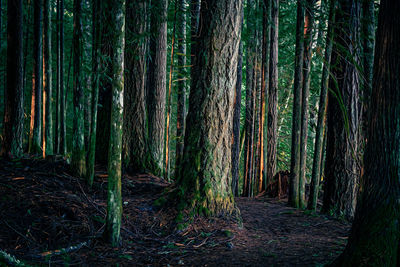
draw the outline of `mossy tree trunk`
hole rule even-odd
[[[374,66],[372,97],[374,101],[370,101],[371,113],[369,121],[368,141],[365,154],[365,170],[362,182],[360,195],[357,205],[356,213],[348,243],[342,255],[334,262],[333,266],[399,266],[400,259],[399,251],[400,231],[398,222],[400,211],[399,201],[400,195],[400,85],[398,78],[400,71],[400,16],[400,2],[396,0],[382,0],[380,4]]]
[[[126,8],[126,38],[125,61],[126,66],[125,71],[124,111],[123,146],[123,154],[126,167],[129,172],[144,172],[148,170],[147,155],[148,151],[147,146],[147,134],[145,98],[146,57],[147,47],[146,29],[148,5],[148,1],[144,0],[138,1],[128,0]]]
[[[333,43],[334,25],[333,25],[335,17],[336,0],[330,0],[329,20],[325,52],[324,58],[323,71],[321,79],[321,89],[319,103],[318,117],[315,140],[315,144],[313,162],[311,182],[310,189],[310,193],[308,201],[308,209],[316,211],[318,198],[319,186],[321,178],[321,168],[323,152],[323,144],[325,128],[327,103],[328,89],[329,77],[329,73]]]
[[[113,48],[112,61],[112,99],[111,116],[110,137],[109,148],[108,171],[108,186],[107,213],[105,235],[106,239],[110,242],[112,246],[118,246],[120,242],[120,233],[122,213],[121,177],[122,140],[123,122],[124,82],[124,70],[125,28],[125,0],[113,0],[111,5],[112,9],[110,10],[112,18],[110,22],[110,29],[112,33],[112,44]]]
[[[84,88],[82,85],[82,72],[81,63],[83,49],[82,48],[82,23],[81,19],[82,5],[82,0],[74,0],[74,13],[73,44],[73,66],[74,71],[73,102],[74,106],[73,125],[73,145],[71,167],[73,172],[80,177],[84,177],[86,170],[86,158],[84,138]]]
[[[332,75],[329,83],[328,106],[328,127],[325,177],[324,192],[323,211],[328,212],[336,216],[342,216],[350,220],[354,216],[360,171],[359,141],[361,112],[359,102],[359,84],[360,86],[359,73],[357,67],[360,63],[359,56],[360,40],[359,35],[360,23],[361,5],[360,0],[356,0],[348,1],[340,0],[335,19],[335,33],[331,64],[331,71]]]
[[[33,59],[34,63],[33,78],[34,82],[33,83],[32,98],[33,98],[31,110],[31,120],[33,120],[32,129],[32,139],[30,149],[30,151],[36,154],[41,154],[42,150],[42,77],[43,72],[42,65],[43,67],[42,52],[42,39],[43,29],[42,25],[43,17],[43,0],[34,0],[34,38]]]
[[[234,97],[237,75],[237,64],[241,27],[241,16],[242,2],[234,0],[206,0],[202,2],[200,20],[202,29],[198,39],[198,51],[200,51],[192,79],[193,84],[189,99],[189,109],[185,134],[185,144],[182,168],[180,178],[178,182],[179,192],[184,193],[180,196],[182,203],[188,204],[190,209],[198,213],[204,213],[209,215],[230,214],[235,211],[234,199],[231,188],[231,156],[233,121],[233,111]]]
[[[5,92],[4,128],[4,136],[0,153],[0,155],[7,157],[21,157],[23,153],[23,121],[24,112],[23,67],[23,7],[22,0],[8,0],[7,7],[8,22],[7,23],[7,86]]]
[[[52,28],[51,24],[52,16],[52,6],[50,0],[44,0],[44,59],[44,98],[43,98],[45,106],[45,139],[44,137],[45,142],[44,147],[45,151],[45,155],[53,155],[54,151],[53,120],[53,110],[52,99],[53,95],[52,80],[52,57],[51,34]]]
[[[167,56],[167,16],[168,0],[159,0],[157,1],[152,1],[151,12],[151,31],[150,50],[151,58],[149,68],[148,110],[149,108],[148,121],[148,127],[150,158],[150,163],[151,171],[156,175],[162,175],[164,154],[165,117],[166,99],[166,78]]]
[[[290,206],[297,208],[299,207],[299,187],[300,165],[300,153],[301,119],[302,88],[303,78],[303,72],[304,40],[304,6],[303,0],[297,0],[297,13],[296,36],[295,66],[294,85],[293,113],[292,122],[292,131],[291,154],[290,176],[290,180],[288,200]]]

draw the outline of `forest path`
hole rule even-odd
[[[0,160],[0,249],[29,263],[54,266],[65,265],[78,266],[168,266],[317,266],[332,261],[345,246],[350,225],[326,217],[309,215],[302,211],[287,207],[284,201],[263,198],[257,199],[240,198],[236,199],[243,221],[243,227],[239,227],[237,223],[223,218],[204,219],[198,218],[183,231],[176,231],[174,220],[175,210],[156,209],[154,202],[169,185],[160,178],[148,175],[126,176],[122,179],[124,216],[121,233],[123,241],[118,249],[111,248],[101,240],[106,204],[107,174],[103,171],[98,171],[93,189],[88,188],[84,181],[68,174],[68,166],[62,161],[52,162],[32,158],[12,162]],[[67,250],[56,251],[63,248]]]

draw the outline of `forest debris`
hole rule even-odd
[[[16,259],[13,255],[11,255],[4,251],[0,249],[0,263],[4,262],[4,261],[9,264],[17,266],[30,266],[24,263],[20,260]]]
[[[58,250],[48,251],[44,252],[40,254],[41,257],[45,257],[49,256],[58,255],[69,253],[80,249],[84,246],[85,246],[89,245],[90,241],[86,241],[77,245],[68,247],[69,248],[63,248]]]

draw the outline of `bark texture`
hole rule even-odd
[[[359,0],[346,1],[340,0],[336,15],[334,44],[332,54],[331,68],[332,78],[330,78],[328,100],[329,101],[328,112],[327,155],[326,162],[324,192],[323,211],[350,219],[354,216],[360,171],[359,146],[359,133],[361,113],[359,102],[359,77],[357,66],[360,62],[359,57],[358,59],[360,42],[359,34],[361,6]]]
[[[198,40],[198,51],[201,51],[194,71],[193,84],[189,99],[189,109],[185,137],[184,158],[180,178],[178,182],[181,202],[189,204],[191,209],[198,213],[203,213],[207,215],[230,214],[235,211],[234,199],[231,188],[231,158],[234,96],[237,76],[237,63],[239,47],[242,2],[234,0],[204,0],[202,4],[200,21],[205,22],[200,26],[202,30]]]
[[[23,67],[23,7],[22,0],[8,0],[7,5],[7,13],[8,17],[7,26],[7,86],[5,92],[4,128],[4,136],[0,153],[1,156],[10,157],[21,157],[23,153],[23,132],[24,112]]]
[[[84,177],[86,170],[86,158],[84,136],[84,90],[82,86],[82,72],[81,63],[83,49],[82,48],[82,23],[81,19],[82,5],[82,0],[74,0],[74,17],[73,40],[73,64],[74,76],[73,99],[74,108],[73,123],[73,143],[71,167],[73,172],[79,177]]]
[[[50,0],[44,0],[44,87],[45,97],[43,98],[45,103],[45,139],[45,155],[53,155],[54,151],[53,119],[52,98],[53,97],[52,76],[52,60],[51,29],[51,20],[52,8]]]
[[[126,167],[129,172],[143,172],[148,169],[147,128],[146,122],[145,93],[146,62],[145,57],[147,51],[146,46],[146,30],[147,16],[146,14],[148,1],[144,0],[138,1],[128,0],[126,8],[126,38],[125,61],[126,67],[125,72],[124,111],[123,146],[123,155]]]
[[[150,42],[150,51],[151,57],[149,69],[149,76],[148,105],[149,111],[148,116],[149,128],[148,126],[149,146],[151,157],[150,167],[152,172],[157,175],[161,175],[163,167],[164,151],[165,119],[166,95],[166,78],[167,56],[167,14],[168,0],[160,0],[158,1],[152,2],[151,17],[151,30],[152,36]]]
[[[60,154],[64,155],[67,153],[66,134],[66,96],[64,84],[64,0],[60,0],[59,13],[59,39],[60,37],[59,43],[60,49],[59,54],[60,60],[59,64],[60,80],[60,135],[59,142],[60,146],[59,150]]]
[[[362,181],[361,191],[354,221],[347,247],[341,256],[334,262],[333,266],[399,266],[399,246],[400,232],[398,223],[400,211],[399,201],[400,193],[400,85],[397,78],[400,71],[400,16],[400,2],[395,0],[381,0],[376,43],[373,85],[371,108],[374,112],[371,115],[369,122],[368,142],[366,147],[365,160],[365,171]]]

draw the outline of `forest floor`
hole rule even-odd
[[[92,189],[88,188],[82,180],[70,175],[67,166],[61,161],[46,161],[32,158],[17,161],[8,161],[0,160],[0,267],[5,252],[30,265],[65,266],[177,266],[181,265],[196,266],[320,266],[331,261],[343,250],[346,243],[350,225],[323,215],[313,215],[303,211],[287,207],[284,200],[261,198],[255,199],[237,198],[236,201],[241,211],[243,225],[239,226],[236,222],[217,218],[210,219],[196,218],[190,226],[181,231],[177,231],[174,222],[174,211],[155,208],[153,204],[169,184],[158,178],[150,175],[124,176],[122,181],[124,214],[121,232],[123,242],[119,248],[112,248],[103,242],[101,238],[106,210],[107,174],[98,170],[95,183]]]

